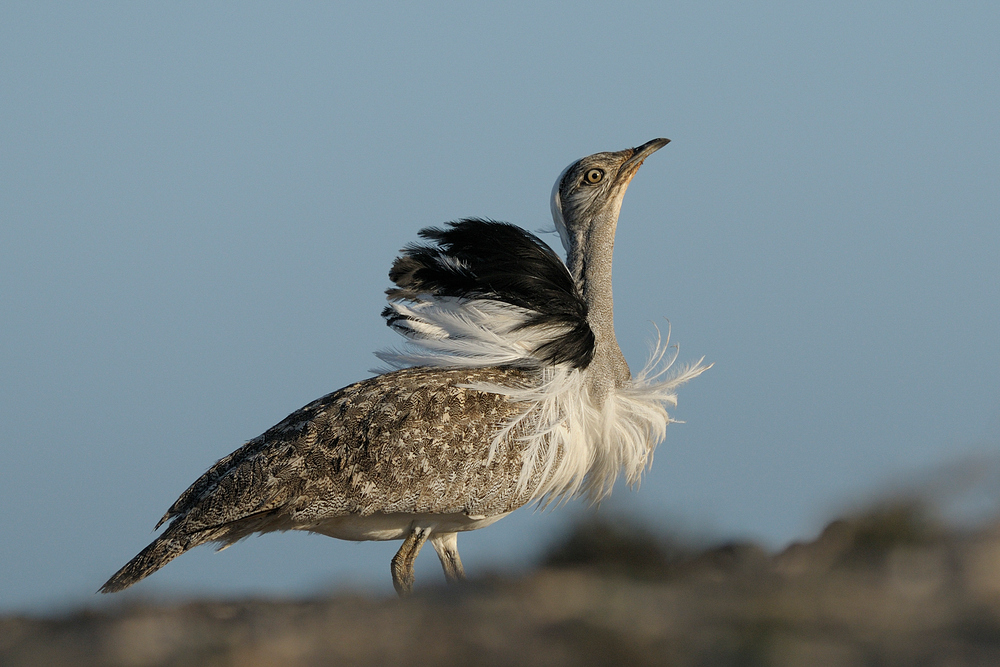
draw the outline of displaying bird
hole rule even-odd
[[[393,584],[400,596],[412,591],[414,560],[427,539],[433,544],[449,582],[465,578],[457,547],[457,533],[490,525],[528,502],[547,504],[582,495],[595,501],[607,496],[621,471],[630,484],[636,484],[671,421],[665,406],[676,404],[675,387],[705,371],[701,361],[674,373],[666,341],[659,342],[646,369],[633,377],[617,342],[613,325],[612,254],[619,212],[627,187],[645,159],[669,142],[658,138],[636,148],[594,154],[570,164],[557,179],[551,197],[552,216],[567,254],[566,264],[536,236],[507,223],[470,219],[420,231],[427,244],[406,246],[392,265],[385,318],[407,341],[403,349],[377,355],[393,369],[346,387],[310,403],[216,463],[182,494],[156,526],[170,522],[165,531],[106,582],[101,592],[118,592],[151,574],[185,551],[211,541],[223,548],[254,533],[302,529],[346,540],[404,540],[391,565]]]

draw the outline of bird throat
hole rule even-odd
[[[588,323],[594,333],[596,346],[593,360],[587,370],[590,381],[591,399],[600,406],[613,390],[627,385],[631,378],[631,373],[615,337],[612,280],[612,263],[617,216],[597,217],[591,228],[585,231],[586,238],[580,239],[588,250],[586,255],[571,253],[569,269],[581,288],[588,310]]]

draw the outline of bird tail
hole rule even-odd
[[[99,593],[114,593],[125,589],[153,573],[181,554],[209,540],[190,534],[180,534],[168,530],[165,534],[156,539],[117,572],[100,588]]]

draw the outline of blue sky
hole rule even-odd
[[[632,367],[642,365],[655,323],[669,317],[682,362],[705,357],[716,366],[681,391],[677,418],[638,493],[619,487],[607,507],[700,534],[761,540],[772,547],[813,536],[836,511],[892,482],[1000,448],[1000,82],[1000,7],[986,3],[841,3],[829,8],[792,3],[635,3],[626,8],[580,1],[566,4],[364,3],[348,9],[313,3],[106,3],[7,3],[0,11],[0,446],[4,463],[0,476],[0,608],[37,610],[96,601],[91,592],[152,538],[151,527],[182,490],[212,463],[308,401],[368,375],[375,350],[396,342],[379,317],[390,261],[421,227],[471,215],[511,221],[533,230],[551,228],[547,199],[555,176],[574,158],[666,136],[674,141],[644,165],[624,201],[615,258],[616,327]],[[355,544],[295,533],[254,538],[217,555],[206,547],[188,553],[136,588],[138,595],[305,593],[329,587],[392,592],[387,565],[397,544]],[[549,513],[524,511],[459,541],[470,574],[523,567],[584,508],[575,504]],[[418,562],[418,583],[439,583],[440,567],[429,553]]]

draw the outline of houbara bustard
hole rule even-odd
[[[638,481],[671,420],[664,406],[676,404],[675,387],[705,371],[701,362],[671,373],[666,341],[660,341],[645,369],[633,377],[617,342],[613,325],[612,254],[620,208],[628,185],[645,159],[669,142],[657,138],[634,149],[598,153],[571,163],[556,180],[551,199],[552,216],[568,257],[566,264],[537,237],[508,223],[468,219],[419,232],[428,244],[406,246],[392,266],[385,319],[408,340],[403,350],[378,353],[393,369],[315,400],[215,464],[182,494],[156,526],[171,521],[164,532],[111,578],[100,591],[113,593],[132,585],[191,548],[210,541],[224,547],[252,534],[297,529],[349,540],[404,540],[391,565],[393,583],[400,596],[412,591],[414,558],[429,538],[450,582],[465,578],[457,547],[457,533],[487,526],[533,500],[543,505],[581,495],[595,501],[608,495],[620,471],[631,485]]]

